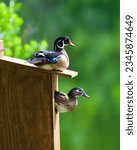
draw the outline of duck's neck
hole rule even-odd
[[[69,103],[73,109],[74,108],[77,107],[78,103],[78,101],[76,97],[77,96],[71,95],[68,94],[69,100],[70,102]]]
[[[54,50],[58,52],[60,52],[64,49],[62,48],[60,48],[56,46],[54,46]]]
[[[68,98],[69,96],[70,101],[77,101],[77,100],[76,96],[70,93],[68,93]]]
[[[67,53],[64,48],[61,52],[65,55],[68,61],[69,61],[69,58]]]
[[[62,49],[56,46],[54,48],[55,51],[63,53],[66,57],[69,62],[69,58],[67,53],[64,48]]]

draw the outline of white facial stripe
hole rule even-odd
[[[75,90],[78,92],[76,93],[80,93],[81,97],[83,95],[83,91],[80,89]]]
[[[60,40],[57,42],[57,46],[57,47],[61,49],[63,49],[65,45],[64,43],[65,42]],[[61,48],[58,44],[60,41],[62,42],[62,46]]]
[[[81,92],[81,89],[78,89],[75,91],[80,92]]]

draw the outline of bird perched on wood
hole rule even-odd
[[[71,89],[68,94],[61,92],[57,91],[56,90],[54,94],[55,104],[55,108],[57,112],[68,112],[73,110],[78,106],[78,102],[77,97],[79,96],[83,96],[89,98],[89,97],[82,88],[77,87],[72,89]]]
[[[36,53],[35,52],[35,56],[28,60],[28,62],[33,64],[44,69],[49,70],[57,70],[62,71],[66,69],[69,65],[69,59],[68,55],[65,50],[64,47],[68,45],[73,46],[75,46],[67,36],[62,36],[64,37],[59,37],[55,40],[54,45],[54,50],[41,50]]]

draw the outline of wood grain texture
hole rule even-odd
[[[0,150],[54,150],[54,146],[53,113],[53,104],[52,99],[53,101],[52,84],[52,76],[50,73],[38,72],[34,70],[36,69],[31,68],[27,68],[21,65],[11,63],[2,61],[0,63]]]
[[[54,107],[53,108],[53,113],[54,111],[53,117],[54,131],[54,149],[56,150],[60,150],[60,128],[59,117],[59,113],[55,111],[55,107]],[[52,74],[52,85],[53,95],[56,89],[57,91],[58,89],[58,75],[54,74]],[[54,100],[53,98],[53,106],[54,106]],[[52,96],[54,97],[54,95]]]
[[[11,62],[12,63],[21,65],[25,67],[29,67],[37,69],[37,71],[43,72],[46,73],[52,73],[58,75],[64,76],[67,77],[72,78],[78,75],[78,72],[70,70],[64,70],[63,72],[59,71],[50,71],[42,69],[32,64],[28,63],[27,62],[27,61],[11,57],[5,56],[1,58],[0,61],[4,61]]]
[[[54,91],[58,89],[58,75],[63,76],[71,78],[77,76],[78,72],[73,71],[69,70],[66,70],[62,72],[56,71],[49,71],[42,69],[23,60],[10,57],[4,56],[3,51],[0,51],[0,150],[60,150],[60,136],[59,117],[59,113],[55,113],[54,102]],[[0,48],[3,48],[3,42],[4,41],[0,40]]]

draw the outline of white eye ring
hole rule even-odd
[[[82,92],[82,90],[81,89],[77,89],[77,92]]]

